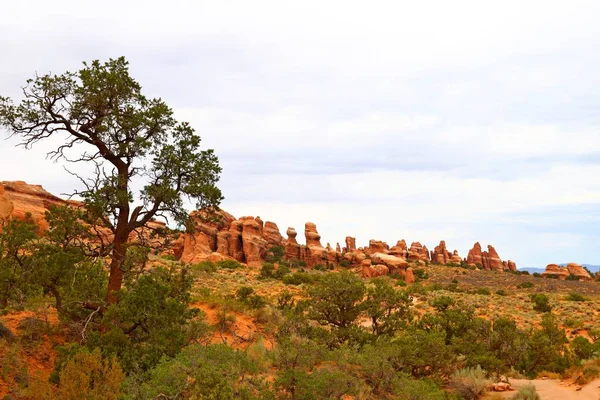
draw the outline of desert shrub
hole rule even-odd
[[[245,302],[247,301],[250,296],[254,293],[254,289],[248,286],[244,286],[239,288],[236,292],[236,296],[240,301]]]
[[[311,284],[316,282],[320,279],[319,275],[302,272],[297,272],[284,276],[282,280],[284,284],[289,285]]]
[[[496,294],[500,296],[506,296],[508,295],[506,291],[502,289],[501,289],[497,291],[496,290]]]
[[[542,274],[538,272],[535,272],[531,275],[534,277],[538,278],[542,277]]]
[[[217,267],[213,262],[209,261],[202,261],[202,262],[194,264],[190,267],[192,271],[211,273],[215,272],[217,271]]]
[[[295,302],[293,296],[288,290],[283,290],[278,296],[276,301],[277,303],[277,307],[280,309],[287,309],[292,308]]]
[[[400,386],[396,391],[396,398],[404,400],[446,400],[451,399],[449,395],[432,381],[425,379],[414,380],[416,379],[404,378],[400,380]]]
[[[237,351],[225,345],[212,345],[206,346],[192,345],[187,347],[173,359],[164,359],[146,375],[129,377],[124,386],[127,399],[135,400],[156,399],[181,399],[186,392],[185,398],[191,398],[200,400],[219,399],[228,400],[249,398],[248,393],[253,387],[253,381],[245,379],[247,375],[256,372],[256,365],[242,352]]]
[[[594,354],[596,350],[595,345],[586,338],[582,336],[578,336],[570,342],[570,348],[574,355],[580,360],[585,360],[591,358]]]
[[[353,324],[358,317],[362,310],[360,306],[366,291],[365,283],[359,277],[352,273],[347,271],[342,271],[338,273],[332,273],[324,275],[315,285],[308,288],[306,293],[310,300],[310,306],[309,317],[323,325],[328,325],[338,328],[346,328]]]
[[[265,306],[266,305],[266,301],[265,300],[262,296],[256,294],[251,296],[247,299],[247,302],[248,306],[252,309],[259,309]]]
[[[519,388],[519,391],[515,395],[511,397],[511,400],[541,400],[540,396],[539,395],[536,390],[535,386],[531,384],[527,384]]]
[[[484,295],[488,296],[491,295],[491,291],[487,288],[478,288],[475,290],[475,294]]]
[[[479,367],[474,368],[467,368],[458,370],[450,377],[450,384],[452,388],[466,400],[477,400],[487,391],[490,385],[490,381],[486,377],[485,371],[484,371]]]
[[[371,281],[371,285],[367,288],[367,297],[361,306],[371,321],[372,333],[377,336],[386,334],[392,335],[401,328],[406,327],[411,317],[410,308],[412,303],[407,294],[401,291],[397,291],[385,280],[381,278],[376,278]]]
[[[274,278],[275,270],[275,266],[274,264],[269,262],[264,262],[266,263],[263,263],[259,272],[259,278],[262,279],[270,279]]]
[[[128,373],[134,370],[148,370],[157,364],[163,356],[173,357],[187,344],[197,339],[199,334],[205,332],[200,310],[189,307],[193,280],[186,269],[170,268],[156,268],[149,274],[141,276],[138,281],[121,291],[119,303],[112,306],[105,312],[101,323],[106,329],[106,333],[90,332],[88,336],[88,345],[93,348],[98,347],[102,348],[104,354],[111,354],[117,357],[122,368]]]
[[[429,278],[429,276],[425,269],[416,269],[414,271],[413,269],[413,274],[416,280],[425,280]]]
[[[318,271],[326,271],[327,269],[327,267],[322,264],[319,264],[315,265],[314,269]]]
[[[281,262],[285,254],[285,248],[280,245],[276,245],[271,247],[267,250],[267,256],[266,254],[265,260],[270,263]]]
[[[34,381],[30,386],[27,393],[30,398],[49,400],[76,400],[83,399],[106,400],[117,400],[121,394],[120,388],[125,376],[115,358],[102,358],[99,348],[91,352],[84,349],[75,354],[63,367],[59,375],[59,385],[56,390],[50,383],[39,380]]]
[[[48,333],[50,326],[47,322],[38,318],[32,317],[25,318],[18,324],[17,329],[18,329],[20,338],[27,343],[40,341],[44,335]]]
[[[532,282],[526,281],[527,282],[523,282],[517,285],[517,288],[522,289],[526,289],[534,287],[534,284]]]
[[[341,259],[339,263],[340,267],[347,269],[351,268],[352,266],[352,262],[346,259]]]
[[[565,300],[570,301],[581,302],[588,301],[589,299],[582,295],[576,292],[570,292],[565,298]]]
[[[216,262],[215,264],[217,268],[224,269],[238,269],[243,267],[243,265],[237,261],[235,260],[225,259],[227,260],[221,260]]]
[[[539,293],[535,293],[530,295],[530,299],[534,304],[534,310],[543,313],[549,312],[552,310],[552,306],[550,304],[548,296],[544,294]]]
[[[6,327],[1,321],[0,323],[0,339],[4,339],[8,341],[12,341],[14,338],[14,336],[11,330]]]

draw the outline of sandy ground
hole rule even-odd
[[[510,392],[504,393],[505,398],[509,398],[513,396],[520,386],[530,383],[534,384],[542,400],[600,400],[600,379],[592,382],[588,384],[578,391],[576,390],[577,386],[568,386],[563,382],[556,380],[549,380],[538,379],[530,381],[528,380],[523,380],[511,379],[510,382],[515,390]]]

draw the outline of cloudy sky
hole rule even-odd
[[[373,237],[391,244],[402,238],[432,247],[442,239],[464,256],[475,241],[494,244],[503,259],[514,259],[519,266],[542,267],[551,262],[600,263],[600,78],[600,2],[596,1],[320,1],[100,1],[29,1],[3,3],[0,15],[0,94],[18,97],[21,84],[34,74],[78,69],[82,60],[127,56],[133,76],[142,84],[147,95],[163,97],[175,110],[177,118],[190,121],[201,134],[206,147],[214,148],[223,166],[221,185],[226,198],[222,207],[236,216],[255,215],[277,222],[282,232],[290,225],[302,232],[305,221],[315,221],[325,243],[343,242],[345,235],[355,236],[360,246]],[[78,185],[59,165],[43,159],[47,144],[28,151],[14,148],[15,140],[0,141],[0,180],[23,180],[41,185],[57,195]]]

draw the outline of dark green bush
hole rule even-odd
[[[535,285],[532,282],[526,281],[527,282],[523,282],[517,285],[517,288],[522,289],[526,289],[531,288]]]
[[[544,294],[536,293],[530,295],[530,299],[534,304],[534,310],[542,313],[549,312],[552,310],[552,306],[550,305],[548,296]]]
[[[240,300],[244,302],[248,301],[249,296],[253,294],[255,290],[251,287],[248,286],[244,286],[239,288],[236,292],[236,297]]]
[[[209,261],[202,261],[202,262],[194,264],[190,267],[192,271],[203,272],[212,273],[217,271],[217,267],[213,262]]]
[[[14,339],[14,335],[10,329],[0,322],[0,339],[4,339],[8,341],[12,341]]]
[[[588,301],[589,299],[578,293],[574,292],[570,292],[565,298],[565,300],[570,301],[581,302]]]
[[[226,260],[221,260],[216,262],[215,264],[217,268],[224,269],[236,269],[243,268],[242,264],[235,260],[232,260],[228,259]]]

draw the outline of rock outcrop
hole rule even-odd
[[[409,283],[415,280],[413,272],[408,266],[408,261],[415,262],[458,263],[462,261],[457,250],[449,251],[444,240],[431,251],[419,242],[412,242],[409,248],[405,240],[399,240],[391,249],[385,241],[370,240],[367,247],[357,247],[355,238],[346,236],[343,249],[339,244],[322,246],[320,235],[314,222],[306,222],[304,230],[306,245],[298,244],[296,231],[292,226],[286,230],[287,238],[282,236],[276,223],[269,221],[264,222],[260,217],[245,216],[237,219],[227,212],[220,210],[210,214],[197,210],[191,214],[195,229],[189,233],[183,234],[171,244],[170,251],[184,262],[191,263],[209,260],[233,259],[251,265],[262,264],[272,246],[283,246],[285,258],[304,262],[308,268],[320,265],[328,267],[343,261],[346,267],[351,266],[365,276],[379,276],[383,274],[396,274],[402,276]],[[29,212],[43,231],[49,227],[43,215],[52,205],[68,205],[79,206],[80,203],[67,201],[51,194],[38,185],[29,185],[24,182],[0,182],[0,224],[11,218],[23,218]],[[488,246],[488,250],[483,252],[480,244],[476,243],[465,260],[470,265],[480,265],[483,269],[503,271],[517,269],[513,261],[502,261],[493,246]],[[573,263],[564,268],[548,266],[545,276],[555,275],[562,279],[570,275],[583,279],[590,279],[589,275],[581,265]],[[151,221],[152,229],[169,230],[163,222]]]
[[[434,248],[434,251],[431,252],[431,261],[437,263],[443,264],[454,263],[460,263],[463,259],[458,255],[458,251],[456,250],[453,252],[448,251],[445,241],[442,240],[439,245]]]
[[[47,230],[49,225],[45,219],[45,212],[49,210],[52,206],[63,206],[69,203],[67,201],[51,194],[45,190],[39,185],[33,185],[20,181],[9,182],[4,181],[0,183],[0,222],[13,218],[22,220],[25,219],[26,214],[30,214],[32,218],[38,225],[41,232]]]
[[[551,264],[547,265],[544,273],[541,274],[545,277],[552,278],[561,280],[565,280],[570,276],[578,280],[588,281],[592,279],[591,275],[584,269],[582,265],[575,263],[570,263],[565,266],[560,266],[556,264]]]
[[[503,262],[494,247],[488,244],[488,251],[483,251],[479,242],[476,242],[471,250],[470,250],[466,259],[467,264],[473,267],[477,266],[478,267],[486,270],[499,271],[516,271],[516,264],[512,261],[508,260]]]
[[[420,242],[413,242],[410,247],[408,251],[408,259],[410,260],[427,262],[430,261],[430,255],[429,251],[426,246],[422,246]]]

